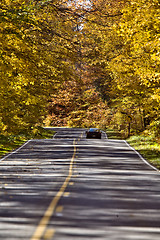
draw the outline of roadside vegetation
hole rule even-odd
[[[118,130],[112,129],[105,129],[107,130],[103,130],[106,132],[108,140],[109,139],[123,139],[122,135]]]
[[[136,135],[138,136],[131,136],[131,137],[127,139],[127,142],[133,147],[149,162],[158,169],[160,170],[160,140],[159,142],[157,138],[156,140],[154,136]]]
[[[36,129],[37,130],[33,132],[29,134],[28,133],[19,135],[0,135],[0,158],[6,154],[7,154],[12,151],[18,148],[28,140],[31,139],[48,139],[53,138],[54,132],[55,131],[46,130],[40,127]]]

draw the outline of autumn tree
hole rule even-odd
[[[41,1],[3,0],[0,4],[1,9],[0,20],[0,26],[1,32],[0,37],[1,51],[1,55],[0,59],[1,63],[1,71],[0,86],[1,90],[0,101],[0,122],[1,131],[16,132],[29,129],[36,124],[42,121],[44,116],[47,102],[51,94],[60,86],[63,81],[66,81],[74,75],[73,72],[74,46],[72,25],[68,20],[69,16],[67,12],[66,5],[61,1]]]
[[[121,114],[122,122],[117,124],[122,126],[122,128],[126,125],[128,130],[130,125],[133,129],[141,131],[145,129],[148,124],[159,118],[159,57],[159,29],[158,18],[159,5],[158,1],[148,1],[139,0],[135,1],[114,1],[110,2],[106,1],[94,1],[93,8],[95,12],[93,14],[89,14],[85,25],[86,37],[86,41],[88,42],[86,54],[90,68],[90,75],[94,81],[95,85],[102,95],[107,101],[115,114]]]
[[[95,125],[100,123],[101,119],[107,119],[107,114],[114,118],[106,120],[121,129],[126,129],[130,134],[130,130],[143,131],[149,123],[157,130],[159,125],[159,103],[160,99],[159,82],[159,0],[148,1],[142,0],[129,1],[111,0],[76,1],[38,0],[34,1],[14,0],[2,0],[0,4],[1,9],[0,18],[0,42],[1,46],[0,55],[1,68],[0,87],[0,130],[9,132],[24,131],[41,122],[49,110],[52,124],[68,124],[75,126],[88,126],[94,122]]]
[[[126,107],[132,116],[133,120],[138,113],[140,120],[139,124],[139,129],[144,130],[147,125],[159,119],[159,103],[160,97],[159,86],[160,82],[159,73],[160,60],[159,55],[159,22],[158,18],[159,14],[159,5],[158,1],[148,1],[139,0],[135,1],[129,1],[122,11],[123,15],[119,23],[114,26],[117,33],[122,42],[122,46],[120,55],[113,59],[110,64],[117,87],[120,92],[122,106],[125,100]],[[132,101],[132,108],[127,107],[128,101]]]

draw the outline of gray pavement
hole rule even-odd
[[[67,240],[87,240],[91,239],[100,240],[108,239],[115,240],[152,240],[160,239],[160,173],[146,163],[124,140],[108,140],[103,132],[103,139],[85,139],[85,129],[70,129],[56,128],[57,133],[53,139],[43,140],[31,140],[18,150],[1,160],[0,165],[0,239],[9,240],[27,239],[36,240],[44,239]]]

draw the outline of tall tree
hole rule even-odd
[[[0,58],[1,64],[1,73],[2,71],[0,82],[1,91],[0,100],[0,119],[2,128],[10,132],[15,132],[20,130],[27,129],[39,122],[44,117],[47,101],[51,93],[60,86],[61,82],[66,81],[73,76],[74,47],[72,23],[69,20],[70,16],[68,8],[66,10],[66,2],[60,1],[41,1],[3,0],[0,4],[1,9],[0,20],[0,24],[1,32],[0,36],[1,52]]]
[[[160,60],[159,55],[159,22],[158,18],[159,14],[159,4],[157,0],[151,1],[138,0],[136,1],[129,1],[128,3],[122,11],[123,15],[116,27],[117,28],[116,32],[122,41],[123,45],[121,49],[121,54],[116,58],[112,60],[110,66],[113,71],[117,86],[119,88],[121,95],[123,92],[122,98],[126,97],[131,99],[134,104],[134,109],[139,109],[139,113],[142,119],[141,123],[141,128],[144,129],[149,122],[158,118],[160,94],[159,87],[160,82],[159,73]]]
[[[96,86],[109,103],[110,101],[110,106],[121,113],[127,126],[132,119],[132,128],[134,122],[134,128],[138,128],[138,130],[143,130],[150,121],[159,117],[159,70],[159,21],[158,16],[159,8],[159,4],[157,0],[153,1],[135,0],[137,1],[113,1],[109,3],[108,1],[94,1],[94,14],[89,14],[88,18],[85,25],[88,44],[87,55],[90,68],[91,76],[95,81]]]

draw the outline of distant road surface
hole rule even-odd
[[[14,152],[3,158],[0,162],[0,240],[91,240],[160,240],[160,172],[151,166],[135,151],[124,140],[109,140],[104,132],[101,139],[86,139],[85,134],[85,129],[55,128],[51,129],[57,132],[53,139],[41,140],[30,140]]]

